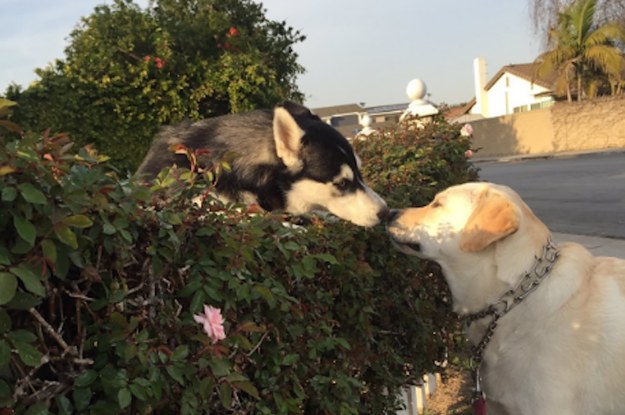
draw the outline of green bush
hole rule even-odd
[[[444,283],[436,267],[398,254],[390,247],[383,228],[365,229],[343,222],[312,216],[304,226],[289,225],[290,218],[279,214],[251,214],[244,208],[226,209],[208,195],[209,190],[195,174],[164,171],[151,189],[121,177],[105,158],[87,147],[73,154],[64,135],[44,135],[0,144],[0,407],[11,408],[17,413],[103,413],[374,414],[392,413],[398,406],[398,389],[431,369],[453,343],[456,329]],[[435,190],[471,176],[471,168],[460,156],[469,147],[456,128],[442,122],[422,130],[398,129],[357,145],[370,180],[393,205],[426,199]],[[226,338],[214,344],[192,317],[206,304],[222,309]],[[198,194],[204,202],[201,207],[190,200]]]
[[[401,126],[374,133],[371,139],[354,141],[354,148],[363,161],[362,171],[365,177],[375,190],[383,194],[389,205],[395,207],[419,206],[429,203],[438,192],[451,185],[478,179],[478,170],[470,161],[466,153],[471,147],[470,135],[461,133],[461,126],[447,122],[440,113],[431,122],[423,124],[417,119],[407,119]]]

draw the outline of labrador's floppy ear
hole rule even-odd
[[[463,251],[470,252],[477,252],[483,250],[491,244],[517,231],[519,227],[519,214],[511,202],[497,192],[487,189],[479,195],[479,199],[476,207],[466,224],[462,232],[460,240],[460,247]]]
[[[301,169],[302,163],[300,156],[301,140],[305,133],[298,125],[293,117],[284,107],[279,106],[274,109],[273,126],[273,133],[276,146],[277,155],[283,162],[289,170],[297,171]]]

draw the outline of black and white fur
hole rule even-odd
[[[209,154],[198,159],[201,164],[213,159],[218,161],[234,154],[230,171],[221,173],[216,189],[221,198],[238,202],[256,202],[267,211],[284,210],[294,214],[302,214],[316,210],[324,210],[360,226],[374,226],[384,218],[388,211],[385,201],[365,184],[360,173],[357,159],[350,144],[341,134],[303,106],[290,102],[286,102],[270,110],[258,110],[246,113],[222,116],[165,128],[159,133],[137,172],[143,178],[152,179],[165,167],[173,165],[188,167],[189,163],[185,155],[175,154],[170,149],[173,144],[181,144],[190,149],[208,148]]]

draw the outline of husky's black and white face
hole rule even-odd
[[[297,113],[279,107],[274,110],[274,135],[278,157],[284,162],[292,177],[290,188],[285,191],[285,209],[295,214],[301,214],[315,209],[325,210],[341,218],[362,226],[375,226],[386,216],[388,209],[385,201],[365,184],[359,170],[359,162],[347,140],[337,131],[317,118],[311,118],[309,113],[299,118]]]

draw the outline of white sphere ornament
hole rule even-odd
[[[425,83],[421,79],[415,78],[408,83],[406,89],[406,93],[409,99],[413,100],[411,101],[421,100],[426,96],[427,90]]]

